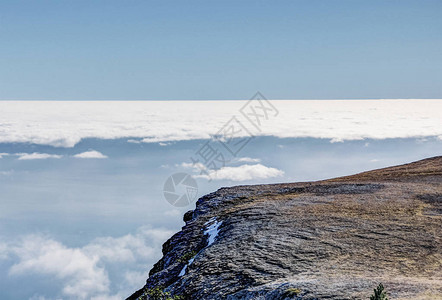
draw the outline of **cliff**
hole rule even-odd
[[[442,299],[442,259],[441,244],[442,212],[442,156],[407,164],[324,181],[299,183],[246,186],[222,188],[199,199],[195,210],[187,212],[184,216],[185,226],[163,245],[163,258],[151,269],[146,285],[127,299],[144,299],[155,298],[154,294],[184,299],[368,299],[375,287],[382,281],[390,299]]]

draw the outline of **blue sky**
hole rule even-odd
[[[440,84],[442,77],[441,1],[327,1],[129,1],[3,1],[0,6],[0,99],[36,99],[65,100],[110,99],[115,100],[138,99],[248,99],[257,89],[274,99],[405,98],[442,98],[442,88]]]

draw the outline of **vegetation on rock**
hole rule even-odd
[[[185,299],[183,297],[178,295],[172,296],[169,292],[165,292],[162,287],[154,287],[156,288],[149,289],[145,289],[143,294],[137,299],[140,300],[149,299],[154,300],[181,300]]]
[[[289,288],[285,290],[284,296],[289,297],[298,296],[302,291],[301,289],[297,288]]]
[[[388,300],[386,292],[381,282],[375,290],[374,288],[374,293],[370,298],[370,300]]]
[[[188,252],[181,256],[178,260],[180,263],[186,263],[198,253],[195,251],[191,251],[189,252]]]

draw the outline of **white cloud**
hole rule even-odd
[[[238,162],[242,162],[257,163],[261,162],[261,159],[257,158],[243,157],[241,157],[237,159]]]
[[[198,178],[202,178],[210,180],[224,180],[241,181],[257,179],[263,179],[276,177],[283,176],[284,172],[278,169],[270,167],[265,166],[261,164],[246,164],[238,166],[231,166],[223,167],[217,170],[212,170],[208,168],[202,163],[188,163],[184,162],[176,166],[194,170],[192,171],[199,174],[192,177]],[[246,158],[246,161],[254,161],[254,159]],[[203,174],[200,173],[204,170]]]
[[[81,153],[74,155],[75,158],[95,159],[103,159],[108,158],[108,157],[97,151],[93,150],[90,151],[89,151]]]
[[[205,169],[205,168],[204,164],[200,163],[190,163],[182,162],[184,163],[174,165],[177,167],[181,167],[189,169],[194,169],[195,171],[203,169]]]
[[[180,164],[176,164],[175,166],[178,167],[180,166],[184,168],[192,168],[196,165],[192,163],[188,163],[184,162]]]
[[[128,139],[127,142],[129,143],[138,144],[143,143],[139,140],[131,139]]]
[[[36,152],[32,153],[0,153],[0,159],[6,156],[18,156],[18,160],[28,160],[43,159],[47,159],[51,158],[58,159],[64,157],[61,155],[57,155],[53,154],[41,153]]]
[[[19,156],[18,160],[27,160],[46,159],[52,158],[54,159],[58,159],[62,158],[62,155],[49,154],[45,153],[40,153],[34,152],[36,153],[16,153],[18,154],[15,154]]]
[[[239,115],[238,111],[247,101],[94,101],[83,102],[67,101],[34,101],[30,102],[6,101],[0,103],[0,142],[25,142],[66,147],[72,147],[83,138],[100,138],[105,139],[128,138],[145,142],[165,142],[195,139],[207,139],[220,130],[233,115]],[[244,123],[254,135],[287,137],[303,137],[324,138],[336,141],[370,138],[376,139],[437,136],[442,136],[442,114],[442,100],[407,99],[403,100],[299,100],[295,101],[275,100],[271,102],[279,111],[278,116],[263,121],[259,131],[253,129],[253,126],[245,121]]]
[[[203,171],[207,171],[207,169],[205,165],[201,163],[190,163],[182,162],[184,163],[174,165],[177,167],[181,167],[187,169],[192,169],[192,171],[196,173],[200,173]]]
[[[330,143],[343,143],[344,141],[345,140],[341,137],[333,137],[330,141]]]
[[[33,235],[25,237],[12,251],[18,258],[19,262],[10,267],[9,274],[14,275],[35,274],[50,275],[64,282],[62,293],[69,297],[76,297],[80,299],[86,299],[89,295],[99,293],[106,293],[109,289],[109,280],[104,268],[97,266],[99,256],[89,256],[85,252],[78,248],[69,248],[58,242],[48,238]]]
[[[10,276],[35,275],[39,277],[47,276],[49,280],[56,280],[61,283],[60,294],[69,299],[121,299],[128,296],[138,288],[142,286],[147,277],[146,266],[151,265],[155,262],[161,252],[161,245],[173,232],[159,228],[140,227],[135,234],[130,234],[120,237],[108,237],[98,238],[83,247],[69,247],[49,237],[40,235],[29,235],[7,244],[0,244],[0,259],[5,259],[12,256],[17,259],[9,270]],[[109,268],[116,268],[120,270],[113,283],[108,274]],[[35,299],[44,299],[44,295],[35,295]]]
[[[250,165],[246,164],[241,166],[233,167],[224,167],[218,170],[205,170],[209,173],[207,174],[196,175],[193,177],[200,178],[216,180],[224,180],[241,181],[257,179],[263,179],[276,177],[284,175],[284,172],[275,168],[267,167],[261,164]]]

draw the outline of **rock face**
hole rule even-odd
[[[316,182],[231,187],[220,189],[199,199],[195,210],[184,214],[186,225],[163,245],[163,257],[151,270],[145,287],[127,299],[148,299],[156,287],[158,293],[170,293],[171,297],[179,295],[183,299],[368,299],[377,285],[383,283],[390,299],[442,299],[442,254],[441,250],[442,208],[442,157],[436,157],[409,164],[367,172],[351,176]]]

